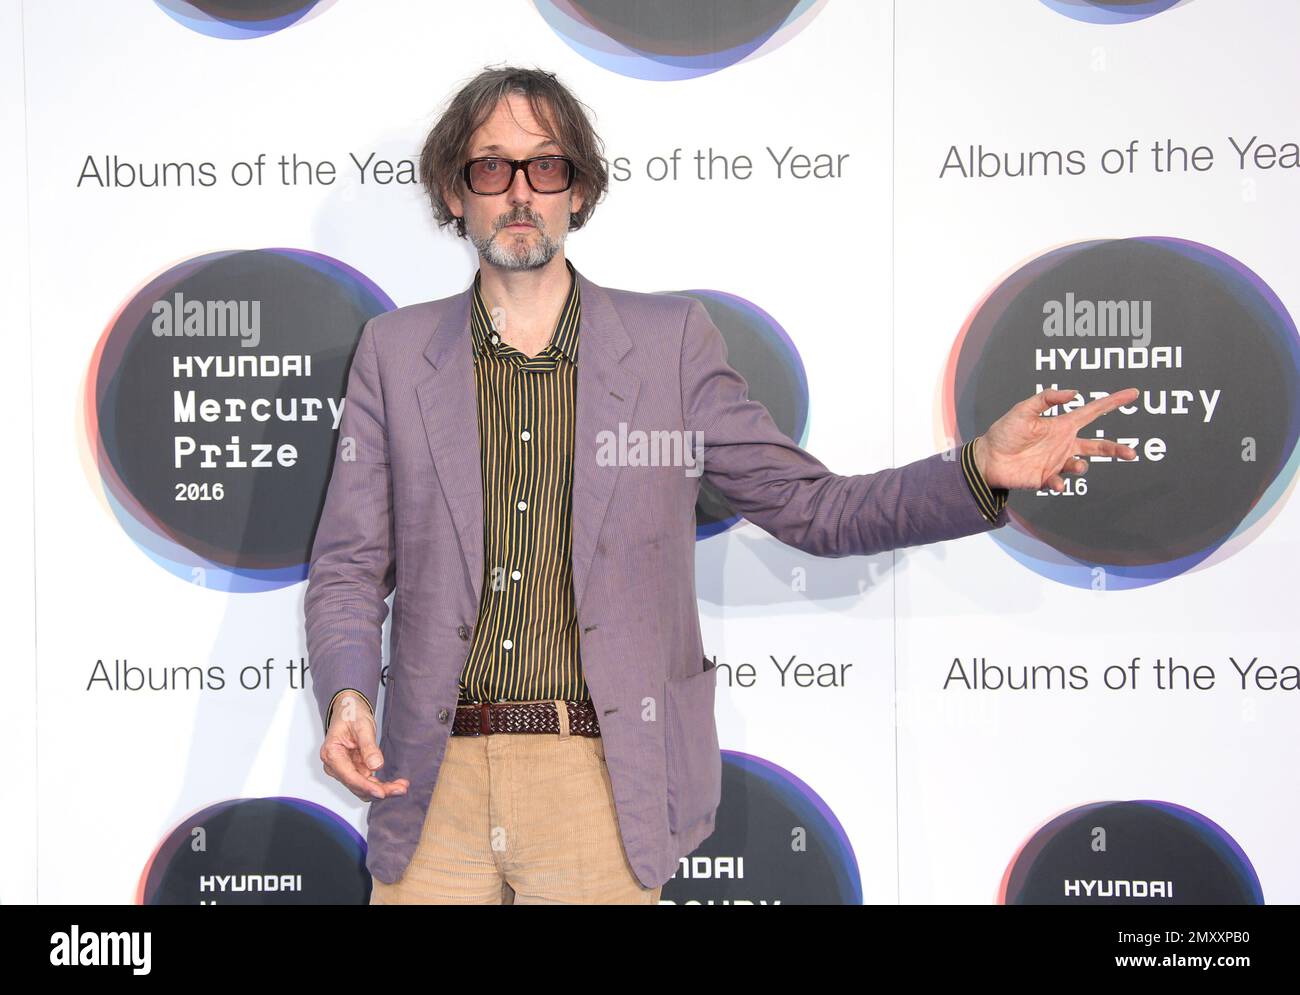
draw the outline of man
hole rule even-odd
[[[379,315],[365,324],[350,371],[338,450],[312,554],[304,611],[313,685],[325,726],[323,769],[370,803],[368,841],[373,903],[655,903],[679,860],[713,832],[722,761],[714,718],[716,671],[703,654],[694,585],[695,507],[701,476],[686,466],[610,465],[600,439],[625,432],[703,433],[702,470],[739,513],[790,545],[820,556],[860,555],[982,532],[1005,524],[1008,487],[1064,487],[1063,475],[1087,468],[1075,454],[1135,458],[1131,448],[1075,435],[1082,425],[1134,397],[1132,388],[1049,419],[1039,412],[1074,399],[1075,391],[1046,391],[1019,404],[951,460],[941,454],[873,474],[838,476],[782,434],[727,360],[724,341],[702,305],[688,297],[607,289],[588,280],[564,256],[565,235],[583,226],[607,187],[606,163],[583,107],[549,72],[504,68],[482,72],[456,95],[425,141],[419,170],[440,225],[451,224],[479,250],[479,272],[464,293]],[[371,708],[380,684],[381,631],[394,590],[390,662],[380,744]]]

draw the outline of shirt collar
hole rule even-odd
[[[576,271],[571,261],[566,258],[565,263],[570,276],[570,289],[549,343],[539,355],[559,354],[576,364],[581,303]],[[499,347],[490,343],[488,337],[492,332],[492,320],[488,309],[481,295],[481,269],[475,273],[471,311],[471,331],[475,354],[483,355]]]

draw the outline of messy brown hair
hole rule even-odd
[[[505,67],[484,69],[454,95],[424,141],[419,161],[419,180],[427,193],[439,228],[454,223],[457,236],[466,237],[464,219],[453,214],[444,199],[443,190],[455,190],[465,197],[463,170],[472,136],[510,92],[527,96],[533,114],[545,132],[576,165],[574,187],[582,192],[582,207],[570,216],[569,231],[575,231],[583,226],[608,188],[608,164],[603,154],[603,144],[593,129],[587,105],[578,100],[552,73],[537,69]]]

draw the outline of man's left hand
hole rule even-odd
[[[1132,403],[1138,396],[1138,388],[1127,388],[1052,417],[1043,417],[1041,412],[1073,400],[1080,392],[1067,389],[1046,389],[1014,406],[993,424],[976,443],[973,454],[976,465],[990,487],[1065,490],[1064,473],[1081,474],[1087,471],[1087,461],[1077,457],[1104,456],[1133,460],[1137,455],[1134,449],[1111,440],[1078,438],[1078,431],[1100,416],[1122,405]]]

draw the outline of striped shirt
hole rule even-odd
[[[481,271],[475,276],[471,313],[483,494],[484,538],[483,593],[470,654],[460,676],[460,701],[590,700],[582,670],[572,576],[572,502],[576,400],[576,372],[581,304],[575,268],[566,258],[571,287],[548,345],[533,358],[505,343],[495,331],[491,314],[481,296]]]
[[[471,330],[478,416],[484,523],[484,591],[471,650],[459,681],[460,701],[564,699],[587,700],[591,697],[582,672],[572,580],[572,495],[576,398],[576,372],[581,304],[575,269],[566,258],[571,288],[547,348],[531,358],[500,340],[481,294],[481,270],[475,277],[471,308]],[[959,455],[963,475],[984,518],[993,523],[1007,502],[1008,489],[990,487],[974,465],[974,439],[964,444]]]

